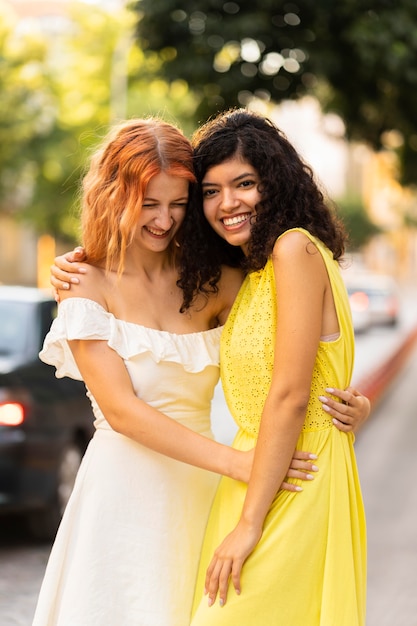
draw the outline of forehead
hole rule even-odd
[[[168,195],[175,197],[180,196],[188,196],[189,182],[185,178],[168,174],[165,172],[160,172],[160,173],[151,178],[146,188],[145,196],[155,198]]]
[[[257,175],[256,169],[246,160],[240,156],[237,155],[207,169],[203,179],[203,183],[215,177],[232,177],[246,174]]]

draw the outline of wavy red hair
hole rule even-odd
[[[156,175],[163,172],[170,175],[183,177],[191,183],[196,181],[193,166],[193,152],[190,142],[177,127],[157,118],[127,120],[113,128],[101,146],[93,156],[82,186],[82,212],[81,217],[83,245],[89,262],[93,264],[105,263],[106,269],[116,268],[119,273],[123,270],[126,250],[132,240],[148,182]]]

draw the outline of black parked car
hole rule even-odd
[[[25,515],[30,531],[38,538],[49,539],[53,537],[72,488],[81,459],[93,431],[93,417],[90,403],[86,395],[84,383],[67,378],[59,379],[55,377],[55,368],[41,362],[38,356],[45,336],[56,314],[56,301],[37,288],[0,286],[0,514],[21,513]]]

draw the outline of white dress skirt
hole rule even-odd
[[[86,452],[52,549],[38,600],[33,626],[188,626],[196,575],[203,536],[218,477],[214,474],[165,457],[113,431],[89,392],[97,428]],[[210,410],[214,389],[219,377],[219,344],[221,328],[190,334],[172,334],[116,319],[96,302],[82,298],[69,298],[60,303],[58,315],[46,337],[40,359],[57,367],[56,375],[82,379],[66,340],[75,339],[104,339],[124,360],[137,396],[177,421],[210,438]]]

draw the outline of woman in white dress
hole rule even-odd
[[[58,315],[46,339],[40,358],[57,367],[57,376],[68,376],[84,380],[94,411],[96,431],[84,458],[53,547],[38,600],[33,626],[188,626],[196,572],[203,534],[219,473],[247,482],[253,455],[241,453],[214,441],[210,429],[210,403],[219,374],[219,339],[222,327],[242,280],[240,271],[229,268],[223,270],[217,295],[200,299],[188,315],[181,314],[182,293],[177,284],[177,256],[190,185],[194,180],[191,145],[178,129],[157,119],[127,121],[116,128],[93,158],[84,182],[82,219],[83,242],[90,264],[84,278],[69,291],[62,292]],[[307,453],[300,453],[288,475],[301,477],[313,469]]]

